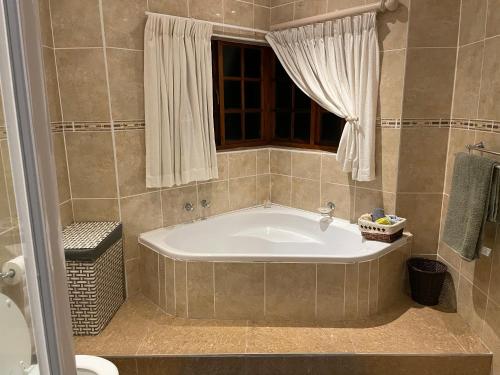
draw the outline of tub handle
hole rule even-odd
[[[205,199],[204,199],[200,202],[202,207],[205,208],[209,208],[211,206],[211,202]]]
[[[192,212],[194,209],[194,205],[190,202],[186,202],[184,206],[185,211],[190,212]]]

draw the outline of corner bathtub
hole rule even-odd
[[[178,316],[198,318],[304,321],[323,321],[362,318],[387,308],[401,299],[404,289],[405,263],[410,251],[411,237],[406,236],[391,244],[364,240],[357,226],[339,218],[330,219],[314,213],[274,205],[270,208],[259,207],[236,211],[187,224],[150,231],[139,236],[141,255],[141,278],[143,294],[169,313]]]

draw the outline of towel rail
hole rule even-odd
[[[481,153],[486,153],[498,156],[500,156],[500,152],[492,151],[485,148],[485,145],[483,141],[481,141],[475,144],[470,144],[466,145],[466,148],[470,151],[468,152],[474,151],[478,151]]]

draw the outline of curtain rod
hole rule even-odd
[[[246,31],[256,33],[268,34],[269,30],[256,29],[252,28],[234,25],[221,23],[212,21],[200,20],[192,18],[175,16],[171,15],[157,13],[149,12],[145,12],[145,14],[149,16],[150,15],[163,16],[172,18],[183,19],[190,19],[195,20],[200,22],[204,22],[210,24],[214,26],[218,26],[220,27],[233,29],[242,31]],[[235,39],[237,38],[236,36]]]
[[[380,0],[379,2],[360,6],[310,17],[292,21],[289,21],[271,26],[271,31],[275,31],[285,29],[294,28],[317,23],[325,22],[331,20],[360,14],[373,11],[381,12],[385,12],[386,10],[393,11],[397,9],[399,4],[399,0]]]

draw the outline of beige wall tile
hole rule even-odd
[[[0,149],[3,161],[3,166],[5,177],[5,182],[8,196],[12,219],[12,224],[18,225],[15,197],[12,174],[11,164],[10,160],[8,143],[6,139],[0,141]]]
[[[257,205],[257,185],[256,176],[252,177],[248,177],[233,179],[229,179],[229,192],[230,210],[234,210],[251,207]]]
[[[144,130],[131,130],[129,131],[115,131],[115,138],[117,165],[119,183],[120,195],[122,197],[144,193],[151,189],[146,189],[145,152],[145,137]]]
[[[213,270],[214,264],[206,262],[187,262],[187,269],[188,307],[188,314],[189,318],[212,318],[214,315],[214,277]]]
[[[334,154],[322,154],[322,160],[321,181],[324,182],[337,184],[348,185],[355,185],[351,177],[351,174],[343,172],[339,162],[338,163]]]
[[[302,209],[316,212],[318,208],[321,204],[320,201],[321,196],[320,191],[320,181],[307,180],[299,178],[292,177],[292,183],[291,206]]]
[[[72,203],[70,200],[59,205],[59,210],[61,223],[61,227],[63,228],[73,223],[74,222],[73,213]]]
[[[387,311],[392,306],[399,304],[404,298],[406,263],[407,258],[409,254],[407,249],[402,248],[391,252],[379,259],[379,273],[378,296],[378,311]],[[406,248],[410,245],[405,245]]]
[[[274,149],[270,151],[270,169],[271,173],[285,175],[291,175],[291,152],[282,150],[274,150]]]
[[[138,294],[141,290],[141,284],[142,276],[140,268],[140,259],[138,258],[136,259],[130,260],[125,263],[125,271],[127,291],[127,296],[130,297]]]
[[[166,272],[165,257],[159,255],[158,269],[159,291],[159,307],[164,311],[168,310],[167,309],[167,303],[166,282],[165,283],[166,276]]]
[[[494,250],[492,254],[492,261],[491,276],[489,294],[490,299],[493,299],[498,305],[500,302],[500,251],[498,250],[500,247],[500,241],[497,240],[495,244]]]
[[[487,1],[489,0],[461,0],[461,14],[459,38],[459,45],[464,45],[478,41],[484,38],[486,17]]]
[[[460,0],[442,0],[440,1],[426,0],[411,2],[410,22],[409,26],[408,47],[456,47],[458,34],[460,15]]]
[[[49,0],[41,0],[38,2],[39,8],[39,14],[41,37],[41,42],[43,46],[53,47],[52,28],[51,22],[50,7]]]
[[[75,221],[119,221],[120,217],[118,205],[118,199],[77,199],[73,198],[72,201]]]
[[[498,101],[500,97],[500,36],[486,40],[485,44],[483,68],[479,108],[479,118],[485,119],[500,120],[500,109],[498,105]]]
[[[327,0],[328,4],[328,12],[333,12],[335,11],[344,9],[358,6],[366,4],[364,0]]]
[[[226,180],[228,177],[228,154],[226,153],[219,153],[217,154],[218,172],[218,180]]]
[[[165,281],[164,279],[165,286],[166,308],[166,312],[172,315],[175,315],[176,311],[175,279],[175,262],[173,259],[163,256],[161,256],[165,265]],[[162,282],[162,280],[159,281]]]
[[[476,118],[477,116],[479,97],[483,56],[483,43],[476,43],[464,47],[460,47],[458,53],[453,104],[453,118]]]
[[[180,261],[175,261],[174,263],[175,271],[175,300],[176,304],[175,306],[176,316],[183,317],[187,317],[187,263]]]
[[[295,0],[289,1],[291,0],[270,0],[270,6],[273,7],[274,7],[289,3],[289,2],[293,2]]]
[[[144,246],[140,245],[140,266],[141,286],[141,290],[144,295],[153,302],[157,305],[159,305],[159,276],[158,272],[159,264],[159,255],[155,252]]]
[[[260,5],[264,6],[269,8],[271,5],[271,0],[254,0],[254,3]]]
[[[356,319],[358,315],[358,288],[359,266],[358,262],[351,264],[346,264],[345,294],[345,319],[348,320]]]
[[[318,264],[317,269],[317,319],[321,321],[333,321],[342,320],[344,317],[344,299],[345,277],[345,272],[346,266],[342,264]]]
[[[410,232],[414,235],[413,246],[412,250],[413,254],[435,254],[437,250],[439,231],[440,214],[441,210],[442,194],[398,194],[397,199],[397,214],[408,219],[406,230]]]
[[[57,181],[58,193],[59,199],[59,203],[64,202],[72,198],[71,197],[68,176],[68,172],[64,139],[64,133],[52,133],[52,139],[53,151],[55,162]]]
[[[358,317],[368,317],[370,310],[370,272],[371,268],[370,266],[370,262],[359,262],[358,281],[358,291],[357,295],[358,299]]]
[[[176,16],[187,17],[188,15],[188,4],[186,0],[148,0],[148,4],[150,12],[162,13]]]
[[[381,118],[401,118],[405,69],[405,64],[406,50],[399,50],[397,51],[386,51],[381,54],[381,72],[379,94],[379,106],[378,113]]]
[[[397,188],[399,153],[401,133],[400,129],[383,128],[376,130],[375,166],[376,170],[376,176],[375,180],[368,182],[357,182],[356,186],[366,188],[374,189],[389,192],[395,192]]]
[[[270,26],[270,16],[271,12],[269,8],[257,6],[254,6],[254,28],[256,29],[265,30],[269,30]]]
[[[486,31],[486,36],[488,37],[495,36],[500,34],[500,0],[488,0],[487,24]]]
[[[207,20],[212,21],[218,22],[222,22],[223,8],[223,0],[189,0],[189,9],[190,17],[197,19]]]
[[[302,178],[318,180],[320,179],[321,159],[321,154],[317,153],[292,152],[292,176]]]
[[[63,116],[65,121],[109,121],[109,110],[106,80],[103,49],[99,48],[93,49],[78,49],[56,50],[56,60],[58,72],[60,92]]]
[[[335,216],[346,220],[350,220],[354,207],[355,188],[351,186],[340,185],[336,184],[322,183],[321,192],[321,199],[320,206],[323,207],[329,202],[333,202],[336,206],[334,214]]]
[[[215,317],[218,319],[241,319],[262,320],[264,317],[264,269],[265,265],[262,263],[215,263]]]
[[[217,182],[202,184],[198,184],[198,196],[200,200],[206,199],[211,202],[210,208],[201,209],[200,214],[204,216],[208,216],[217,215],[229,211],[229,187],[227,181],[223,181],[221,182]]]
[[[500,371],[500,309],[499,305],[495,303],[490,300],[488,303],[484,327],[481,335],[482,339],[487,346],[493,353],[493,369],[492,375],[498,375]]]
[[[328,0],[301,0],[295,2],[294,19],[299,19],[314,16],[319,14],[323,14],[327,11],[327,6]]]
[[[271,199],[271,177],[270,173],[265,175],[261,175],[257,176],[257,204],[261,204],[266,201],[270,201]]]
[[[257,153],[257,174],[269,174],[270,172],[270,153],[269,149],[264,149],[266,150],[258,150]]]
[[[407,58],[405,85],[403,107],[403,116],[406,118],[448,118],[450,114],[453,90],[453,85],[455,68],[456,50],[452,48],[443,49],[439,48],[424,48],[420,49],[408,49]]]
[[[445,128],[428,128],[424,129],[412,128],[402,130],[400,152],[398,184],[398,192],[415,192],[438,193],[443,191],[449,129]]]
[[[117,47],[135,49],[143,49],[144,45],[144,29],[146,21],[147,0],[107,0],[102,3],[104,22],[104,28],[107,47]]]
[[[473,131],[457,129],[451,129],[449,142],[447,154],[447,162],[445,183],[444,190],[445,194],[449,194],[451,187],[451,183],[455,158],[455,154],[459,152],[463,152],[465,149],[465,145],[474,143],[474,139],[475,135]]]
[[[241,26],[248,27],[253,27],[253,4],[246,3],[235,0],[224,0],[224,23],[228,24]]]
[[[370,274],[369,297],[369,311],[370,315],[375,315],[378,311],[378,291],[379,285],[378,287],[379,281],[379,259],[371,261],[370,270]]]
[[[256,158],[257,154],[254,150],[249,152],[228,153],[228,162],[229,178],[233,178],[250,176],[254,176],[257,174],[256,169]]]
[[[42,49],[43,55],[44,73],[48,105],[50,121],[53,122],[61,121],[61,108],[59,94],[59,89],[58,85],[55,61],[55,57],[54,50],[49,48],[43,47]]]
[[[441,241],[439,245],[439,248],[438,253],[440,257],[446,261],[446,263],[457,270],[460,270],[462,260],[458,254],[451,248],[445,243]]]
[[[138,237],[141,233],[162,227],[162,210],[160,191],[146,194],[120,199],[121,211],[121,220],[123,224],[123,231],[125,258],[129,259],[137,257],[137,251]]]
[[[115,168],[111,132],[104,131],[102,132],[69,132],[65,133],[71,188],[73,198],[117,198]]]
[[[313,264],[297,264],[271,263],[266,265],[266,319],[277,320],[290,320],[306,321],[313,320],[315,316],[315,296],[316,274],[316,266]]]
[[[113,120],[121,120],[144,119],[144,66],[143,68],[144,54],[142,51],[135,51],[107,48],[107,58],[110,83],[110,93],[113,117]]]
[[[409,0],[401,0],[397,10],[393,12],[385,12],[377,15],[378,34],[380,49],[384,51],[406,48],[407,44],[408,13],[409,4]]]
[[[482,325],[485,317],[487,298],[479,289],[475,287],[461,275],[458,293],[458,300],[457,311],[471,327],[474,332],[481,332]]]
[[[273,203],[284,205],[291,205],[291,177],[279,175],[271,174],[271,199]]]
[[[11,213],[9,205],[9,196],[7,192],[6,182],[5,177],[5,171],[1,162],[0,165],[0,229],[0,233],[5,231],[12,227],[13,224],[11,218]]]
[[[199,217],[201,208],[197,199],[198,198],[197,193],[196,186],[185,186],[187,187],[174,188],[162,191],[161,193],[163,216],[163,226],[167,227],[170,226],[191,221]],[[184,209],[185,203],[190,203],[194,205],[194,210],[189,212]],[[200,199],[207,199],[200,196]],[[211,204],[215,204],[213,200]]]
[[[395,213],[395,205],[396,195],[393,193],[386,193],[376,190],[363,189],[356,187],[355,198],[355,208],[354,215],[352,219],[355,223],[357,220],[363,214],[372,212],[374,208],[383,208],[388,214]]]
[[[102,46],[101,26],[100,21],[99,4],[99,0],[89,0],[85,1],[75,0],[50,0],[55,47],[97,47]]]
[[[289,3],[284,5],[276,7],[271,8],[271,25],[273,25],[293,20],[294,5],[293,3]]]

